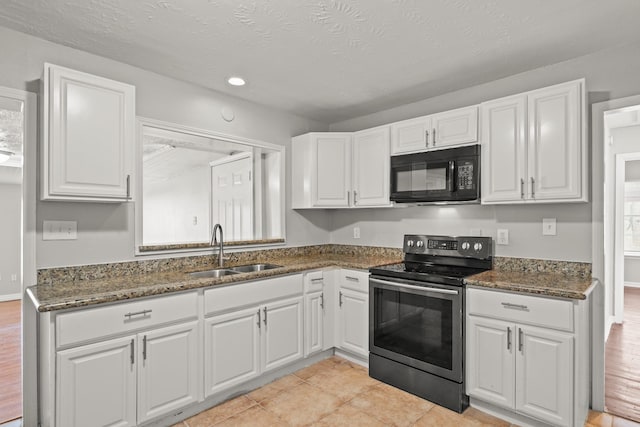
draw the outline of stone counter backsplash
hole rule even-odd
[[[592,272],[592,264],[583,262],[562,261],[524,258],[498,257],[494,257],[494,264],[493,269],[505,272],[543,273],[552,273],[561,274],[578,277],[584,279],[590,279]]]
[[[37,285],[61,282],[96,280],[156,273],[161,273],[179,271],[193,271],[218,267],[217,254],[157,259],[149,259],[137,261],[51,268],[38,270],[37,277]],[[402,249],[396,248],[331,244],[282,248],[239,252],[225,253],[225,257],[230,257],[225,262],[225,266],[231,266],[271,261],[282,258],[324,256],[330,254],[338,256],[365,256],[402,259]]]

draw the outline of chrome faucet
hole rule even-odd
[[[211,246],[219,245],[218,262],[219,267],[222,268],[224,263],[223,240],[223,230],[221,224],[215,224],[213,230],[211,240]],[[216,238],[216,233],[219,230],[220,237],[219,242]]]

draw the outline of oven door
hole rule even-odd
[[[459,383],[463,382],[463,370],[462,366],[463,352],[462,314],[463,288],[399,279],[380,278],[373,276],[370,279],[370,313],[369,324],[370,328],[369,345],[370,352]]]

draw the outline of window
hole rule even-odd
[[[637,252],[640,256],[640,181],[626,181],[625,186],[624,217],[624,248],[625,252]]]

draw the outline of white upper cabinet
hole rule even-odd
[[[584,122],[585,112],[584,79],[487,102],[482,104],[482,203],[567,202],[587,201],[586,156],[586,146]]]
[[[42,171],[42,200],[123,202],[130,198],[135,134],[135,86],[45,63],[44,76]]]
[[[429,149],[431,126],[431,117],[426,116],[394,123],[391,126],[391,154],[398,154]]]
[[[336,132],[310,133],[292,138],[292,205],[293,209],[314,208],[338,208],[390,206],[389,195],[389,128],[385,126],[353,133]]]
[[[423,151],[456,145],[476,142],[478,138],[478,106],[472,106],[421,117],[391,124],[391,154],[394,155],[419,151]]]
[[[389,206],[390,176],[389,126],[384,126],[354,133],[353,144],[353,206],[360,207]]]
[[[477,142],[478,138],[478,106],[471,106],[436,114],[432,116],[432,131],[431,133],[432,147],[438,148],[461,144]]]

